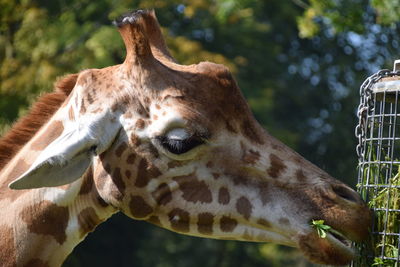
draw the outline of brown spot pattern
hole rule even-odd
[[[81,105],[80,114],[84,114],[86,111],[85,102],[84,98],[82,98]]]
[[[98,189],[102,190],[104,187],[106,183],[107,179],[109,175],[109,173],[103,168],[104,169],[100,169],[96,174],[96,175],[98,179],[96,179],[96,185]]]
[[[128,179],[130,179],[132,175],[131,171],[130,170],[126,170],[125,173],[125,177]]]
[[[132,134],[130,138],[130,140],[133,146],[137,147],[140,146],[141,142],[138,136],[134,134]]]
[[[213,230],[213,227],[214,217],[211,213],[205,212],[206,213],[202,213],[198,214],[198,220],[197,224],[198,228],[198,232],[202,234],[208,235],[212,234]]]
[[[259,144],[264,144],[264,142],[261,135],[255,125],[252,123],[247,119],[245,119],[242,124],[242,130],[243,134],[253,142]]]
[[[200,181],[198,180],[194,177],[190,175],[188,176],[183,176],[175,177],[174,179],[179,185],[179,187],[182,192],[182,196],[186,201],[196,203],[198,202],[203,203],[211,203],[212,201],[212,194],[208,186],[204,181]]]
[[[185,163],[182,161],[173,160],[173,161],[168,162],[168,164],[167,164],[169,169],[175,168],[178,167],[183,166]]]
[[[0,248],[1,246],[0,253],[0,262],[2,266],[9,266],[16,267],[16,254],[14,242],[15,242],[14,237],[13,229],[12,228],[5,225],[0,225]]]
[[[140,219],[144,218],[148,216],[153,212],[153,208],[140,196],[136,195],[132,196],[129,204],[131,215],[136,218]]]
[[[268,169],[267,171],[270,177],[274,178],[278,178],[281,173],[286,169],[286,165],[284,165],[283,161],[277,156],[273,154],[271,154],[270,157],[270,161],[271,165]]]
[[[189,213],[181,209],[177,208],[176,208],[169,212],[168,216],[171,224],[172,229],[179,232],[185,232],[183,233],[189,232],[189,226],[190,218]]]
[[[122,106],[120,102],[114,102],[111,106],[111,111],[114,112],[118,110],[118,109],[122,109]]]
[[[138,119],[135,124],[135,127],[138,129],[143,129],[145,126],[145,121],[142,119]]]
[[[88,89],[87,96],[87,100],[89,104],[92,104],[94,101],[92,93],[93,95],[94,93],[93,89],[89,90]]]
[[[298,169],[295,174],[297,179],[298,179],[299,182],[304,182],[306,181],[306,177],[304,173],[301,169]]]
[[[220,220],[220,225],[221,231],[226,232],[231,232],[235,229],[238,224],[237,220],[234,219],[227,216],[222,216]]]
[[[129,154],[126,160],[126,163],[131,164],[133,164],[135,161],[136,155],[132,153],[133,154]]]
[[[92,189],[93,185],[93,169],[91,166],[87,171],[83,177],[83,179],[81,187],[79,193],[79,195],[84,195],[90,193]]]
[[[235,185],[246,185],[248,184],[248,180],[246,178],[239,175],[234,175],[236,176],[232,176],[234,177],[232,178]]]
[[[265,182],[261,182],[263,183],[260,183],[259,188],[258,186],[260,193],[260,197],[263,205],[267,204],[270,200],[271,195],[270,197],[269,187],[269,183]]]
[[[266,220],[262,218],[258,219],[257,222],[258,224],[263,226],[269,228],[271,227],[271,223]]]
[[[161,173],[157,168],[153,166],[149,167],[149,166],[146,159],[141,159],[140,164],[139,162],[137,177],[135,182],[135,186],[142,188],[146,186],[150,180],[150,179],[155,178],[161,175]]]
[[[117,157],[121,157],[123,153],[127,148],[128,147],[126,143],[124,142],[120,144],[117,148],[115,152],[115,154]]]
[[[235,134],[239,133],[238,132],[235,127],[231,120],[227,120],[226,123],[226,129],[230,132],[234,133]]]
[[[121,171],[122,170],[118,167],[116,168],[115,168],[112,176],[112,180],[114,183],[117,189],[117,191],[112,191],[114,198],[118,200],[122,200],[125,190],[126,186],[122,178]]]
[[[103,108],[99,107],[91,111],[92,114],[93,112],[94,114],[99,113],[103,111]]]
[[[78,214],[77,220],[78,218],[78,223],[80,228],[80,232],[81,238],[85,236],[88,233],[94,230],[95,228],[101,221],[95,211],[93,207],[89,207],[84,209]]]
[[[225,187],[221,187],[219,190],[218,198],[218,202],[221,204],[226,205],[230,202],[230,195],[228,189]]]
[[[140,188],[144,187],[148,184],[150,179],[149,179],[147,171],[147,162],[145,159],[141,159],[139,163],[137,177],[136,176],[135,186],[140,187]]]
[[[61,121],[54,121],[48,125],[44,133],[37,139],[31,144],[31,149],[38,151],[42,151],[44,149],[52,142],[58,137],[60,136],[64,129],[63,125]]]
[[[153,197],[156,201],[158,205],[165,205],[169,203],[172,199],[172,194],[168,185],[169,184],[163,183],[162,182],[152,194]]]
[[[151,153],[151,157],[154,159],[158,158],[159,156],[158,150],[152,145],[150,145],[147,149],[147,153],[148,151],[150,155]]]
[[[39,203],[25,208],[20,212],[20,216],[23,221],[27,223],[29,231],[41,235],[49,235],[53,237],[59,244],[63,244],[66,239],[66,234],[65,232],[68,224],[69,216],[69,212],[67,207],[62,207],[52,203],[49,201],[43,201]]]
[[[245,197],[243,196],[239,198],[236,203],[236,208],[240,215],[241,214],[245,219],[249,219],[252,212],[252,205],[248,199]]]
[[[247,164],[251,164],[254,165],[260,158],[260,153],[251,149],[250,150],[245,152],[242,158],[243,162]]]
[[[133,116],[132,112],[128,111],[123,115],[125,117],[123,118],[129,119],[133,117]]]

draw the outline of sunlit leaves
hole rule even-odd
[[[298,25],[299,29],[299,35],[304,38],[309,38],[316,35],[319,31],[320,27],[316,21],[315,20],[316,15],[317,17],[317,13],[315,9],[310,7],[304,12],[303,16],[298,17],[297,20]]]
[[[322,1],[318,0],[310,0],[309,3],[301,0],[297,0],[293,1],[306,10],[305,11],[302,16],[298,17],[298,24],[300,32],[300,36],[304,38],[310,38],[320,33],[321,23],[330,28],[333,33],[340,33],[346,31],[352,31],[362,33],[365,29],[364,22],[369,19],[365,17],[368,7],[363,0],[326,0]]]
[[[117,30],[112,26],[103,26],[93,33],[85,43],[85,46],[92,52],[94,56],[94,60],[99,67],[103,67],[115,64],[115,54],[117,54],[119,58],[123,57],[125,53],[125,49],[122,41]]]
[[[400,1],[398,0],[372,0],[371,2],[377,13],[377,22],[386,25],[393,25],[394,27],[394,24],[399,22],[400,6]]]

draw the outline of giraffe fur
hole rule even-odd
[[[273,242],[299,248],[310,261],[323,264],[340,265],[346,264],[356,255],[348,245],[349,241],[361,241],[367,239],[371,215],[367,206],[351,188],[333,178],[270,135],[257,123],[236,82],[227,67],[209,62],[186,66],[178,64],[172,57],[165,44],[154,11],[136,11],[123,16],[115,23],[125,44],[126,58],[122,64],[99,69],[88,69],[59,80],[54,92],[38,101],[29,115],[19,121],[0,142],[0,170],[0,266],[60,266],[71,250],[102,222],[119,211],[134,219],[143,220],[181,234],[218,239],[261,242]],[[328,233],[325,239],[320,238],[310,224],[313,219],[322,219],[334,229],[342,233],[347,241]]]

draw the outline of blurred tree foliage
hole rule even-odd
[[[355,112],[358,102],[358,87],[365,77],[380,68],[389,67],[399,54],[399,0],[294,0],[290,1],[270,0],[261,1],[251,0],[97,0],[53,0],[0,0],[0,133],[6,131],[17,117],[22,115],[40,92],[49,91],[58,76],[88,68],[98,68],[120,63],[124,57],[124,47],[118,33],[109,21],[126,12],[138,8],[155,8],[173,55],[180,63],[189,64],[207,60],[227,65],[235,75],[258,120],[274,135],[315,163],[345,182],[354,184],[356,160],[353,130],[356,121]],[[118,214],[103,225],[74,251],[63,266],[183,266],[315,266],[306,263],[296,250],[268,244],[264,245],[226,241],[217,241],[181,236],[144,223],[130,220]]]

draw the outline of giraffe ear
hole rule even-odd
[[[102,118],[89,122],[83,123],[71,130],[65,129],[62,134],[46,147],[29,169],[14,181],[9,184],[10,189],[24,189],[59,186],[68,184],[82,177],[85,172],[92,163],[93,157],[105,151],[113,142],[120,129],[120,123],[116,120],[109,117],[103,114]]]

